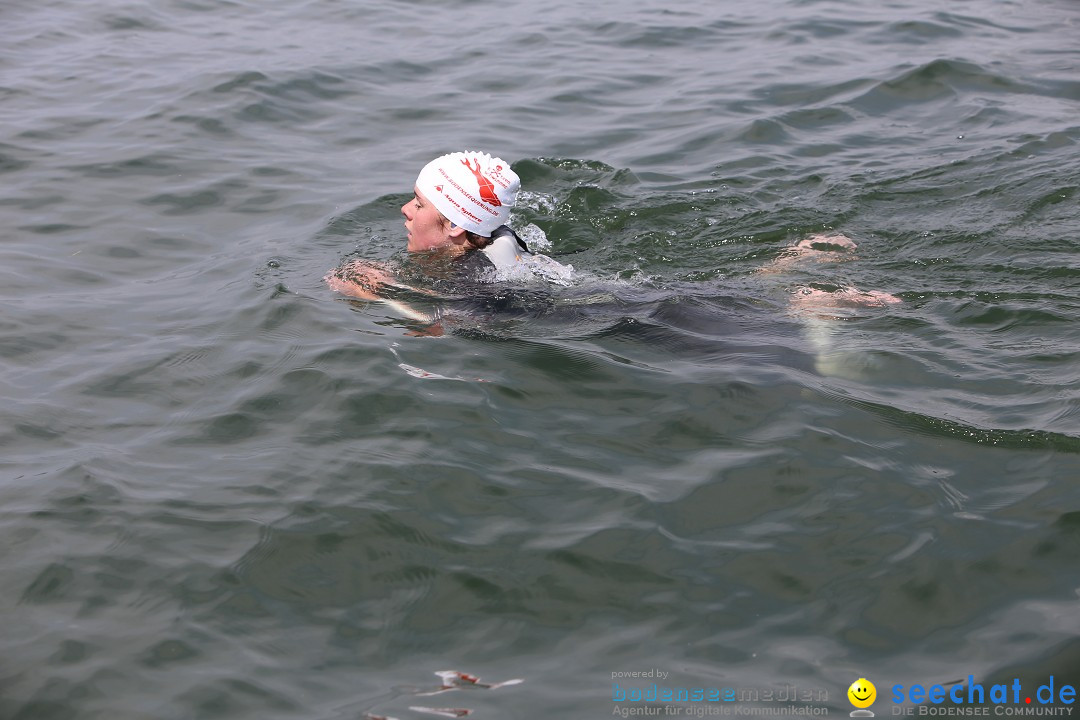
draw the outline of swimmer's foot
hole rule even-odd
[[[808,254],[837,253],[852,251],[856,249],[857,245],[851,238],[839,233],[833,234],[816,234],[801,240],[794,246],[795,250]]]
[[[852,287],[844,288],[831,292],[809,287],[803,287],[796,290],[791,300],[792,306],[799,309],[842,308],[869,307],[882,307],[901,302],[900,297],[881,291],[862,291]]]
[[[853,252],[858,245],[850,238],[842,234],[816,234],[802,239],[795,244],[785,249],[773,262],[758,271],[764,274],[775,274],[788,271],[807,262],[843,262],[854,258]]]

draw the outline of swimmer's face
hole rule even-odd
[[[404,224],[408,233],[407,251],[412,252],[422,252],[453,245],[450,225],[439,212],[418,189],[414,187],[414,197],[402,206],[401,211],[406,219]]]
[[[866,708],[873,704],[876,698],[876,688],[871,682],[864,678],[861,678],[852,683],[848,690],[848,697],[853,706],[857,708]]]

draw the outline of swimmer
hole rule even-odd
[[[505,160],[484,153],[468,151],[444,155],[428,163],[420,172],[413,189],[413,197],[401,207],[406,231],[408,252],[446,261],[475,277],[485,269],[506,270],[532,256],[524,242],[506,224],[519,192],[520,180]],[[330,288],[340,293],[365,300],[384,300],[413,319],[428,319],[413,309],[380,296],[386,288],[417,289],[399,284],[385,266],[357,259],[326,275],[325,279]]]

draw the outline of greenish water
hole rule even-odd
[[[649,2],[519,6],[481,2],[76,3],[65,0],[0,6],[0,270],[2,274],[0,456],[0,718],[433,718],[413,707],[471,708],[476,718],[610,717],[613,673],[662,669],[669,685],[825,691],[814,706],[845,717],[848,685],[862,676],[878,684],[877,716],[892,715],[891,686],[966,681],[1059,685],[1080,680],[1080,485],[1080,210],[1078,7],[1074,3],[770,2],[747,6]],[[322,275],[347,257],[399,261],[405,243],[398,211],[421,164],[439,153],[476,146],[512,161],[526,191],[513,223],[542,230],[555,257],[578,271],[571,288],[517,288],[510,311],[448,312],[444,337],[421,337],[388,306],[346,302],[323,286]],[[799,288],[851,286],[898,294],[901,304],[819,313],[793,311]],[[845,262],[809,262],[770,272],[800,238],[841,231],[860,246]],[[427,695],[448,668],[518,685]]]

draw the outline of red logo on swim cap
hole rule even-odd
[[[493,206],[500,207],[502,204],[494,191],[494,184],[487,178],[480,173],[479,161],[477,159],[475,169],[467,158],[460,161],[474,174],[478,182],[480,195],[483,200]]]
[[[443,191],[443,187],[442,185],[438,185],[434,187],[436,191],[442,193]]]

